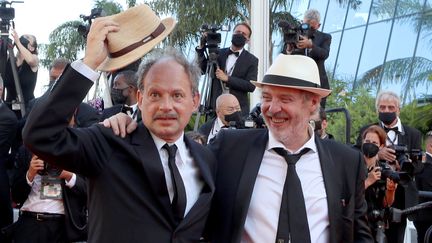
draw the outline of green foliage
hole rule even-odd
[[[77,30],[79,25],[86,25],[90,24],[81,20],[76,20],[63,23],[50,33],[49,38],[49,44],[45,44],[41,45],[41,52],[44,59],[41,60],[41,66],[48,68],[54,59],[61,57],[73,61],[77,59],[79,54],[84,50],[85,46],[85,39]],[[110,15],[121,12],[122,8],[120,4],[111,0],[102,0],[98,1],[95,1],[95,8],[102,8],[106,15]],[[89,14],[91,10],[88,10],[88,13],[82,13],[85,14]]]
[[[335,108],[343,108],[348,111],[351,119],[351,126],[350,143],[355,143],[357,137],[360,129],[363,126],[377,121],[377,117],[374,106],[375,98],[371,96],[369,90],[363,88],[352,91],[348,91],[348,83],[341,80],[333,80],[331,85],[333,92],[327,99],[326,109]],[[337,141],[345,142],[346,132],[346,123],[345,114],[339,113],[327,113],[328,125],[328,132],[334,135]]]

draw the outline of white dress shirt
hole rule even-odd
[[[269,140],[260,166],[252,195],[241,241],[243,243],[265,243],[275,242],[278,228],[279,214],[281,205],[283,189],[287,171],[287,164],[284,158],[272,150],[276,147],[285,148],[284,145],[275,139],[271,132],[269,132]],[[328,207],[327,198],[319,157],[314,138],[313,131],[310,129],[311,138],[295,153],[299,153],[302,149],[306,147],[312,150],[302,156],[296,164],[296,170],[300,180],[305,202],[307,217],[311,239],[311,242],[318,243],[329,242],[330,237],[329,228]]]
[[[177,148],[175,162],[182,178],[185,187],[187,200],[186,203],[185,215],[188,213],[197,200],[203,187],[204,183],[201,179],[200,172],[198,167],[195,163],[186,146],[184,142],[184,133],[175,143],[169,143],[169,145],[176,144]],[[152,136],[159,153],[161,159],[168,191],[171,202],[172,202],[174,194],[171,172],[168,165],[168,152],[162,148],[166,143],[165,141],[157,137],[151,133],[151,137]]]
[[[398,144],[398,137],[395,131],[391,130],[387,132],[387,136],[386,143],[387,146],[396,145]],[[393,126],[388,128],[392,128],[397,127],[399,132],[399,133],[403,132],[403,127],[402,125],[399,117],[397,117],[397,123]],[[382,123],[381,122],[382,127],[384,127],[386,126]]]
[[[27,185],[31,186],[31,190],[26,200],[20,210],[27,211],[43,213],[64,214],[64,207],[63,200],[59,199],[41,199],[40,196],[41,184],[42,176],[36,174],[32,181],[29,181],[27,173],[26,176]],[[76,182],[76,174],[73,173],[71,180],[65,181],[65,185],[70,188],[74,186]]]
[[[220,118],[218,117],[217,117],[208,136],[207,141],[208,144],[217,134],[222,128],[224,125]]]

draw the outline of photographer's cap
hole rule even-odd
[[[321,88],[320,83],[320,78],[317,65],[312,58],[302,55],[293,55],[279,54],[267,71],[261,82],[251,81],[254,85],[260,88],[264,85],[276,86],[303,90],[317,94],[321,97],[327,97],[332,91],[328,89]]]
[[[103,71],[111,71],[119,69],[141,58],[163,40],[174,28],[176,23],[174,19],[170,17],[161,20],[151,8],[145,4],[140,4],[140,5],[130,8],[123,12],[106,17],[111,19],[119,24],[119,31],[115,32],[110,32],[107,36],[107,45],[109,54],[108,58],[96,69]]]

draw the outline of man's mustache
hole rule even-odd
[[[154,121],[156,119],[177,119],[178,117],[179,116],[175,113],[166,113],[162,114],[157,114],[153,116]]]

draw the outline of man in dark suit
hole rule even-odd
[[[137,96],[136,98],[138,88],[137,83],[136,72],[132,70],[125,70],[118,73],[117,74],[114,79],[113,86],[111,90],[111,96],[114,106],[110,107],[103,110],[101,120],[105,119],[120,112],[125,113],[138,122],[142,121],[141,120],[141,113],[138,108],[137,103]]]
[[[217,117],[210,120],[205,123],[197,130],[207,138],[206,143],[213,139],[216,135],[221,129],[230,127],[230,121],[236,122],[241,122],[241,109],[238,101],[236,97],[230,94],[222,94],[217,98],[216,103],[216,113]],[[240,125],[242,124],[234,124],[234,126]]]
[[[232,45],[228,48],[220,49],[217,58],[217,64],[215,68],[215,75],[211,83],[209,99],[206,102],[207,107],[206,108],[210,110],[211,117],[215,117],[216,101],[217,97],[223,93],[229,93],[236,96],[240,104],[243,116],[245,117],[249,114],[250,108],[248,93],[255,91],[255,86],[249,81],[253,81],[257,79],[258,65],[258,60],[255,56],[244,49],[245,44],[249,42],[252,32],[251,28],[248,24],[243,22],[236,25],[233,31],[232,40]],[[209,59],[205,52],[204,43],[201,43],[200,47],[196,48],[199,63],[203,72],[205,72]]]
[[[321,87],[326,89],[330,89],[330,87],[327,75],[325,68],[325,61],[329,56],[331,41],[332,38],[330,34],[325,33],[318,30],[321,25],[320,22],[320,13],[315,9],[308,9],[304,15],[303,22],[309,24],[310,28],[310,36],[302,36],[300,41],[297,43],[297,47],[300,48],[301,52],[291,53],[294,54],[305,54],[313,59],[317,63],[319,71],[320,77],[320,83]],[[324,96],[321,102],[321,106],[325,109],[326,99]]]
[[[138,103],[143,115],[143,124],[140,124],[135,132],[124,138],[116,136],[111,130],[98,125],[85,129],[67,129],[64,119],[72,114],[73,110],[85,96],[99,74],[95,70],[114,70],[131,62],[130,56],[141,57],[170,33],[176,24],[172,18],[167,18],[161,21],[147,5],[143,4],[111,17],[98,18],[94,20],[87,38],[86,57],[71,64],[64,72],[47,97],[36,104],[23,131],[24,142],[33,152],[46,161],[70,171],[78,172],[88,177],[89,187],[89,242],[198,242],[201,238],[209,210],[214,188],[213,176],[215,160],[211,152],[201,145],[184,136],[184,129],[188,123],[193,112],[199,105],[198,82],[200,70],[188,62],[184,57],[170,49],[170,53],[146,60],[139,71],[139,82]],[[135,45],[131,51],[107,55],[109,51],[117,50],[119,44],[123,46]],[[144,39],[148,41],[137,47],[131,40]]]
[[[254,83],[263,90],[261,108],[268,129],[222,130],[208,147],[215,152],[218,163],[218,171],[216,179],[216,190],[208,225],[211,242],[373,242],[366,220],[366,203],[364,197],[365,166],[360,153],[344,145],[328,139],[324,140],[317,137],[309,125],[310,116],[319,110],[320,98],[328,95],[330,90],[321,88],[318,69],[315,62],[311,58],[300,55],[287,55],[281,54],[273,63],[261,82]],[[284,151],[295,154],[307,151],[293,167],[289,159],[278,154]],[[295,170],[298,174],[297,187],[291,184]],[[284,187],[285,180],[289,181]]]
[[[426,134],[425,141],[426,161],[425,161],[423,170],[415,178],[416,183],[418,191],[427,191],[432,192],[432,131],[430,131]],[[418,243],[423,243],[424,241],[426,231],[432,226],[432,209],[424,209],[426,210],[421,210],[417,216],[414,221],[415,226],[417,231]],[[428,201],[420,198],[419,203],[424,203],[422,202]]]
[[[409,171],[404,170],[404,166],[401,167],[400,161],[397,161],[396,152],[394,148],[395,145],[406,146],[408,151],[417,150],[421,150],[421,143],[422,135],[417,129],[404,125],[399,117],[400,113],[400,99],[398,95],[391,91],[381,91],[376,98],[376,108],[380,122],[372,125],[380,125],[387,132],[386,147],[379,149],[378,156],[380,160],[385,161],[398,170],[406,171],[411,177],[421,171],[423,166],[421,161],[412,161],[411,166],[407,167]],[[400,183],[396,190],[395,200],[392,206],[393,208],[403,209],[417,205],[418,201],[418,192],[414,180],[407,180],[407,183]],[[385,231],[388,242],[403,243],[406,225],[406,216],[402,216],[401,222],[390,222],[389,227]],[[355,146],[360,149],[361,145],[361,136],[366,128],[371,125],[366,125],[360,129],[359,135]],[[413,219],[414,215],[409,215],[408,218]]]
[[[11,111],[1,98],[3,93],[3,81],[0,76],[0,216],[0,229],[12,223],[13,219],[12,209],[10,197],[10,191],[9,178],[7,172],[8,167],[8,163],[10,155],[9,152],[14,138],[17,130],[18,122],[17,118],[14,112]],[[2,234],[0,234],[0,242],[6,242],[6,239],[4,239]]]

